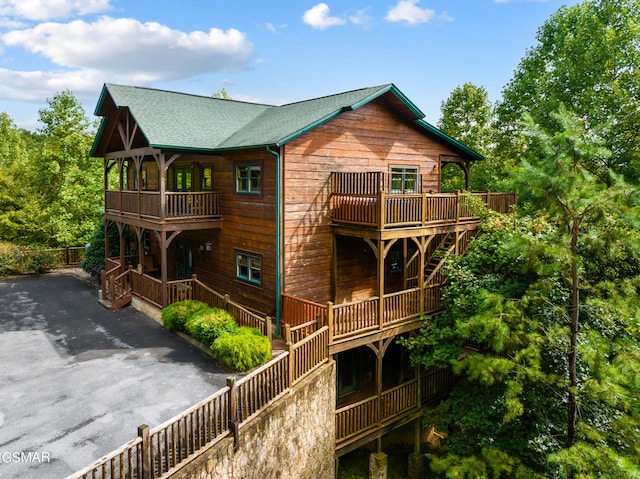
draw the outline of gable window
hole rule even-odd
[[[236,193],[245,193],[260,194],[262,190],[262,169],[260,165],[238,165],[235,169],[235,189]]]
[[[412,193],[416,193],[418,184],[418,167],[391,167],[391,193],[395,194]]]
[[[202,168],[201,186],[201,190],[212,190],[212,173],[213,169],[211,165],[204,165]]]
[[[244,252],[236,251],[236,278],[256,284],[261,284],[261,276],[262,260],[260,256],[251,254]]]

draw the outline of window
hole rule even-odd
[[[414,167],[391,167],[391,193],[397,194],[410,193],[416,193],[418,184],[418,168]]]
[[[236,193],[252,193],[257,194],[261,193],[262,187],[262,182],[261,165],[237,165],[235,171],[236,188]]]
[[[242,252],[236,252],[236,278],[256,284],[261,284],[261,265],[262,261],[260,256],[253,255]]]
[[[205,165],[202,167],[201,188],[203,190],[211,190],[212,188],[212,166],[210,165]]]
[[[175,191],[182,192],[188,192],[192,191],[192,178],[193,174],[191,168],[181,167],[175,169]]]

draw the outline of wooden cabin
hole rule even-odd
[[[392,83],[279,106],[264,105],[143,88],[106,84],[103,89],[95,113],[103,119],[93,147],[92,156],[104,157],[105,226],[118,232],[117,252],[106,259],[105,299],[113,308],[126,304],[131,291],[160,307],[185,297],[191,276],[258,315],[273,318],[277,331],[292,337],[311,323],[329,325],[329,351],[337,361],[336,448],[337,457],[375,440],[400,426],[415,422],[419,429],[420,405],[444,393],[451,376],[441,371],[416,371],[395,339],[420,327],[424,316],[440,311],[441,266],[450,254],[462,253],[479,225],[469,208],[466,194],[440,191],[440,172],[446,164],[462,167],[468,185],[470,163],[483,157],[424,121],[424,114]],[[474,193],[481,202],[506,213],[516,200],[513,194]],[[128,268],[136,274],[127,288],[115,279]]]

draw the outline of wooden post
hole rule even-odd
[[[228,426],[234,438],[234,451],[239,450],[238,425],[238,403],[236,383],[236,377],[227,377],[227,385],[230,389],[229,394],[229,409]]]
[[[457,189],[456,194],[456,223],[459,223],[461,214],[461,191]]]
[[[223,298],[223,308],[221,309],[227,309],[230,298],[230,296],[229,294],[225,294]]]
[[[327,302],[327,323],[329,330],[329,341],[328,339],[329,344],[332,344],[334,335],[334,317],[333,302]]]
[[[427,223],[430,219],[430,213],[428,210],[427,194],[426,193],[422,193],[422,226],[426,226]]]
[[[295,361],[293,344],[290,342],[286,342],[285,349],[288,353],[288,376],[287,380],[288,382],[287,387],[292,389],[294,382]]]
[[[291,337],[291,327],[289,324],[285,323],[282,326],[284,334],[283,334],[285,342],[286,343],[290,343],[292,342]]]
[[[378,317],[379,329],[382,330],[384,326],[384,316],[385,308],[384,295],[385,273],[385,264],[386,250],[384,240],[378,240],[378,247],[377,255],[378,265],[378,302]]]
[[[273,340],[274,336],[273,329],[273,324],[272,317],[268,316],[266,316],[265,320],[265,324],[266,334],[265,334],[270,341]]]
[[[148,425],[144,424],[138,427],[138,437],[142,438],[141,453],[142,457],[140,461],[142,465],[142,470],[141,479],[151,479],[153,475],[152,474],[152,459],[150,438]]]
[[[386,218],[386,199],[384,191],[380,191],[378,200],[379,204],[378,213],[379,211],[379,219],[378,226],[381,230],[385,228]]]

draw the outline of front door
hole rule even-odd
[[[192,252],[190,243],[180,236],[176,241],[177,255],[177,280],[188,279],[192,278]]]

